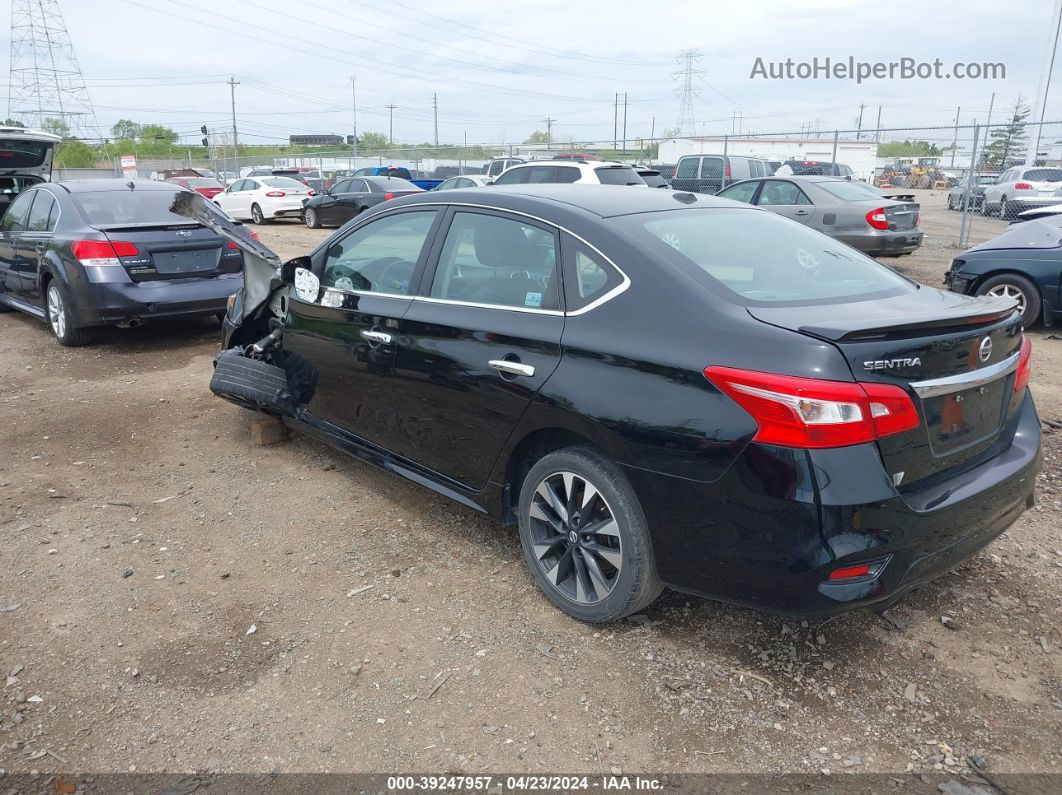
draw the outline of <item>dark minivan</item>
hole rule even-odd
[[[242,286],[242,254],[236,244],[198,223],[170,212],[176,195],[201,196],[171,183],[146,180],[99,179],[38,183],[18,196],[0,222],[0,312],[16,309],[46,321],[59,343],[70,347],[88,343],[92,326],[135,326],[154,319],[202,316],[223,316],[228,298]]]
[[[291,426],[517,528],[528,567],[546,595],[571,616],[588,621],[609,621],[646,607],[664,587],[793,613],[826,614],[865,605],[881,607],[957,565],[998,536],[1033,503],[1041,430],[1028,386],[1031,350],[1012,300],[969,297],[914,283],[850,247],[788,218],[716,197],[598,185],[543,186],[425,193],[381,205],[333,235],[306,256],[282,264],[269,250],[246,244],[247,283],[230,310],[211,388],[227,400],[281,416]]]

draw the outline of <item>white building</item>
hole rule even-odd
[[[700,137],[667,139],[660,142],[658,162],[674,164],[684,155],[705,154],[748,156],[779,161],[794,159],[801,160],[833,162],[835,140],[832,136],[820,138],[800,138],[704,136]],[[848,165],[859,179],[870,180],[874,175],[877,145],[873,140],[839,138],[836,142],[836,162]]]

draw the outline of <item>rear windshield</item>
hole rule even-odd
[[[139,224],[190,224],[189,218],[171,213],[169,208],[177,191],[149,190],[142,191],[136,189],[77,193],[70,195],[79,206],[92,226],[134,225]]]
[[[1062,169],[1052,168],[1044,168],[1042,169],[1032,169],[1024,172],[1025,179],[1036,181],[1058,182],[1062,180]]]
[[[989,174],[987,175],[977,175],[975,179],[975,185],[989,185],[996,184],[999,176],[998,174]]]
[[[834,182],[828,181],[817,183],[818,187],[844,200],[851,201],[858,201],[868,199],[882,199],[884,194],[878,189],[865,183],[854,181],[840,181]]]
[[[834,173],[835,169],[834,164],[830,163],[807,161],[787,161],[785,165],[789,166],[793,175],[830,175]]]
[[[421,191],[421,188],[406,180],[399,177],[377,177],[377,178],[365,180],[369,183],[370,189],[374,192],[405,191]]]
[[[650,187],[658,188],[661,187],[666,187],[668,184],[666,180],[658,173],[643,173],[639,175],[646,184]]]
[[[194,178],[186,180],[188,187],[223,187],[220,182],[214,179],[206,178]]]
[[[294,179],[286,177],[270,177],[261,179],[261,182],[270,187],[296,189],[301,189],[306,188],[304,184]]]
[[[865,300],[899,294],[915,289],[912,283],[860,252],[825,235],[782,216],[750,209],[692,209],[625,215],[622,223],[660,256],[677,264],[719,295],[744,305],[795,306]]]
[[[38,142],[13,139],[0,139],[0,168],[32,168],[42,164],[49,148],[48,144]]]
[[[601,167],[595,168],[595,172],[601,184],[622,185],[641,185],[645,183],[633,168],[622,166],[612,166],[608,167]]]

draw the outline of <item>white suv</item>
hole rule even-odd
[[[562,159],[558,160],[539,160],[516,165],[506,170],[494,180],[493,184],[499,186],[522,184],[564,183],[624,185],[640,187],[648,187],[632,166],[610,161],[592,161],[573,159]]]

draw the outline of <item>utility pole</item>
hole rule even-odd
[[[880,141],[881,124],[882,106],[880,104],[878,108],[876,127],[875,136],[875,141],[878,142]]]
[[[436,147],[439,146],[438,123],[438,113],[437,94],[433,92],[433,104],[434,126],[434,142]]]
[[[623,146],[622,147],[623,151],[626,151],[627,129],[627,108],[628,104],[627,99],[627,92],[624,92],[623,118],[622,137]]]
[[[1051,24],[1049,28],[1048,45],[1040,78],[1035,104],[1032,109],[1032,124],[1036,125],[1035,133],[1030,137],[1028,149],[1026,155],[1026,164],[1031,166],[1035,164],[1038,151],[1045,114],[1046,105],[1056,53],[1062,28],[1062,0],[1056,0]]]
[[[988,135],[990,128],[992,113],[994,106],[995,92],[993,92],[990,99],[990,103],[988,111],[987,119],[985,127],[985,142],[987,143],[988,139]]]
[[[356,75],[351,75],[352,93],[353,127],[353,137],[354,135],[351,169],[352,171],[356,169],[356,161],[358,153],[357,113],[356,96]]]
[[[865,104],[860,104],[859,109],[859,115],[857,125],[857,140],[861,138],[862,123],[863,115],[864,110],[866,106]]]
[[[235,79],[234,75],[232,75],[229,82],[230,88],[232,119],[233,143],[234,171],[239,175],[237,125],[235,103],[235,87],[240,84]]]
[[[614,96],[614,125],[613,148],[615,151],[618,147],[618,99],[619,95],[618,92]]]
[[[393,110],[398,106],[393,104],[389,104],[385,106],[389,111],[389,143],[393,143]]]
[[[951,151],[950,167],[954,167],[955,153],[957,146],[957,142],[958,130],[961,107],[959,107],[956,114],[954,136]]]
[[[550,149],[552,140],[552,125],[556,120],[552,118],[547,117],[544,121],[547,126],[547,149]]]

